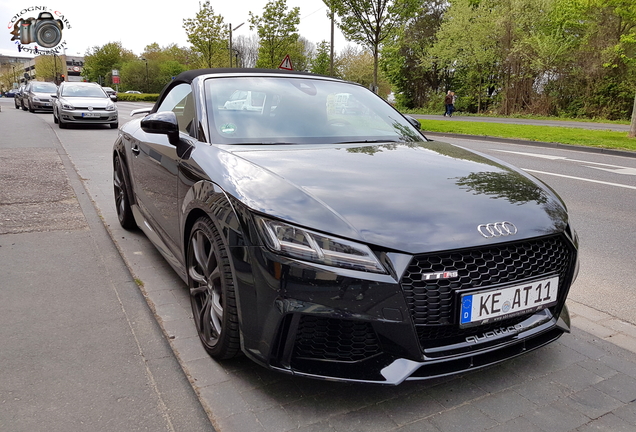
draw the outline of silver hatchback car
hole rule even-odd
[[[118,128],[118,112],[117,107],[112,97],[106,94],[106,93],[99,84],[79,82],[62,82],[59,87],[57,93],[54,97],[55,102],[53,108],[54,122],[58,124],[61,129],[66,127],[71,124],[109,124],[111,128]]]
[[[53,82],[32,81],[27,84],[22,93],[21,100],[22,108],[26,110],[27,109],[31,112],[35,112],[36,110],[43,111],[51,111],[53,106],[51,95],[57,92],[57,87]]]

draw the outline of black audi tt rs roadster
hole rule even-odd
[[[417,120],[402,115],[380,97],[360,85],[306,73],[252,69],[207,69],[183,72],[166,86],[155,105],[122,127],[113,149],[115,199],[120,223],[125,229],[141,229],[189,287],[195,327],[207,352],[215,359],[227,359],[242,353],[267,368],[301,376],[333,380],[389,384],[450,375],[489,366],[550,343],[569,331],[570,319],[564,302],[578,271],[578,239],[561,198],[541,181],[503,162],[457,146],[425,138]]]

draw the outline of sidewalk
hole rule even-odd
[[[2,134],[0,142],[0,341],[0,430],[13,432],[56,431],[213,431],[211,424],[148,306],[114,245],[70,161],[49,127],[33,114],[10,110],[5,104],[0,115]]]

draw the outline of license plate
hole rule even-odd
[[[460,326],[464,327],[481,324],[490,321],[498,321],[505,318],[543,309],[552,305],[556,304],[558,291],[558,275],[549,278],[505,288],[466,294],[461,295],[461,311]]]
[[[82,117],[100,117],[100,114],[98,113],[92,113],[88,112],[90,113],[82,113]]]

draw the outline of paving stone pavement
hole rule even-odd
[[[471,432],[488,431],[541,432],[636,431],[636,326],[576,302],[568,301],[574,324],[573,332],[545,347],[488,369],[450,378],[419,382],[407,382],[395,387],[335,383],[288,376],[266,370],[245,357],[218,363],[207,355],[200,344],[192,319],[187,288],[141,232],[129,232],[120,228],[115,211],[110,175],[104,177],[95,173],[112,169],[107,157],[96,168],[94,158],[82,159],[87,150],[84,145],[80,151],[69,150],[69,154],[116,245],[148,301],[209,416],[217,432],[282,432],[286,431],[319,432],[428,432]]]

